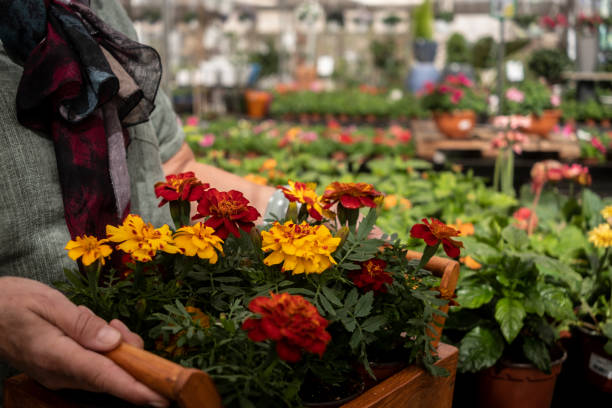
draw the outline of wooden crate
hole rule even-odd
[[[468,139],[450,139],[441,134],[436,128],[435,123],[431,120],[420,120],[412,122],[412,127],[417,156],[431,161],[437,152],[450,151],[458,152],[465,151],[479,151],[483,158],[495,158],[498,150],[491,148],[491,141],[498,133],[489,125],[477,125],[473,131],[472,137]],[[577,142],[566,138],[562,135],[552,132],[547,139],[531,135],[530,141],[524,145],[523,150],[527,152],[556,152],[561,160],[570,161],[578,159],[580,155],[580,149]]]
[[[438,348],[440,359],[436,364],[447,369],[451,375],[447,377],[433,377],[417,366],[411,366],[369,389],[356,399],[344,405],[343,408],[396,408],[400,407],[421,408],[451,408],[458,356],[458,351],[455,347],[441,343]],[[80,391],[52,391],[45,388],[24,374],[7,379],[5,383],[4,408],[131,408],[134,406],[110,396]]]

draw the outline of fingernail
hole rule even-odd
[[[121,338],[121,334],[116,330],[108,326],[104,326],[98,333],[97,337],[97,341],[103,346],[116,344]]]
[[[151,401],[153,402],[149,402],[148,406],[149,405],[155,408],[165,408],[168,406],[166,402],[162,401]]]

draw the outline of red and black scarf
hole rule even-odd
[[[17,117],[20,123],[28,128],[39,131],[54,141],[67,225],[72,238],[86,234],[100,238],[104,236],[106,224],[118,224],[129,213],[130,187],[126,156],[128,140],[126,127],[147,121],[154,107],[154,101],[161,77],[161,63],[158,53],[153,49],[133,41],[108,26],[89,8],[89,0],[0,0],[0,38],[8,54],[24,67],[16,98]]]

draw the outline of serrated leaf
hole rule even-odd
[[[459,344],[459,367],[462,372],[477,372],[490,367],[494,365],[501,356],[504,349],[504,340],[498,332],[485,327],[477,326],[466,334]]]
[[[327,299],[326,297],[322,296],[321,295],[318,299],[320,303],[320,304],[326,312],[332,316],[336,316],[336,312],[335,310],[331,304]]]
[[[582,281],[582,276],[566,264],[556,259],[545,256],[538,256],[533,259],[539,272],[545,275],[552,276],[563,281],[569,285],[572,290],[577,291]]]
[[[363,338],[362,332],[359,330],[355,330],[357,331],[354,331],[349,342],[349,346],[350,346],[352,350],[356,350]]]
[[[337,296],[334,290],[328,287],[322,285],[321,290],[324,296],[333,304],[337,306],[342,306],[342,302],[340,300]]]
[[[532,337],[525,337],[523,344],[523,352],[529,361],[533,363],[538,369],[546,373],[550,373],[551,365],[550,355],[548,350],[544,342]]]
[[[525,318],[526,314],[525,310],[521,302],[516,299],[510,298],[502,298],[497,302],[495,310],[495,318],[499,324],[501,331],[508,343],[512,343],[522,328],[523,326],[523,319]]]
[[[358,292],[356,288],[353,288],[349,293],[346,298],[345,301],[345,306],[346,308],[350,308],[356,304],[358,297]]]
[[[485,284],[481,285],[474,285],[464,286],[457,291],[457,301],[462,307],[470,309],[475,309],[491,301],[494,295],[494,290],[489,284]]]
[[[361,325],[362,330],[372,333],[379,329],[381,327],[386,323],[386,317],[383,315],[378,315],[376,316],[372,316],[365,320]]]
[[[348,332],[352,332],[355,330],[356,326],[357,323],[355,319],[351,317],[347,317],[342,319],[341,320],[341,321],[343,325]]]
[[[364,295],[360,298],[355,306],[354,317],[362,317],[367,316],[370,312],[372,307],[373,301],[373,291],[369,291]]]

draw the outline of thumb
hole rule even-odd
[[[73,323],[64,325],[60,327],[67,335],[84,347],[91,350],[103,352],[104,351],[109,351],[115,348],[120,344],[122,337],[120,332],[101,318],[95,315],[91,310],[84,306],[75,307],[76,314],[73,318]]]

